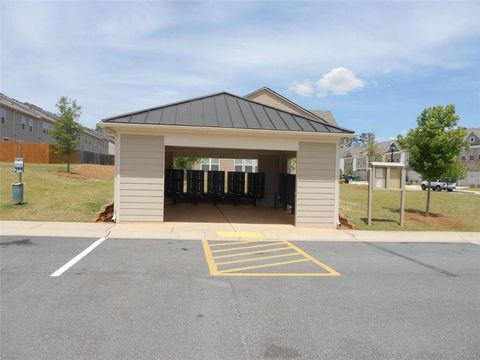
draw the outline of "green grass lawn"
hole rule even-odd
[[[25,190],[24,196],[25,204],[13,206],[11,184],[17,181],[17,175],[12,172],[12,163],[0,163],[0,219],[7,220],[56,221],[92,221],[102,206],[113,200],[113,180],[105,180],[81,177],[75,178],[65,176],[65,165],[27,164],[24,176]],[[432,192],[432,204],[431,209],[433,216],[427,218],[423,216],[426,199],[426,192],[406,191],[406,203],[405,226],[399,227],[399,192],[374,191],[373,214],[373,222],[371,227],[366,226],[367,206],[367,186],[341,184],[340,189],[340,213],[345,216],[359,229],[386,230],[431,230],[480,231],[480,196],[460,193]],[[73,165],[73,173],[77,167]]]
[[[23,177],[24,187],[24,198],[25,204],[19,205],[12,205],[12,183],[17,181],[18,175],[13,172],[13,165],[9,163],[0,163],[0,219],[5,220],[59,221],[91,221],[96,217],[96,213],[107,203],[111,202],[113,198],[113,180],[104,180],[88,178],[70,178],[57,173],[65,172],[66,168],[65,164],[26,164],[26,171]],[[72,169],[75,171],[75,164]]]
[[[368,190],[366,185],[340,184],[340,213],[351,221],[357,229],[386,230],[420,230],[441,231],[445,230],[452,231],[480,231],[480,196],[455,192],[431,192],[431,207],[432,217],[424,217],[427,193],[423,191],[406,191],[405,210],[405,223],[403,229],[399,224],[400,193],[388,191],[377,191],[373,192],[372,226],[368,227],[366,223],[367,213],[367,204]]]

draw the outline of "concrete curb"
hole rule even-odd
[[[110,231],[109,238],[137,239],[182,240],[199,240],[203,239],[222,240],[253,239],[249,237],[244,237],[245,232],[260,232],[263,236],[256,239],[269,240],[316,241],[362,242],[480,242],[480,233],[472,232],[393,231],[338,230],[332,229],[298,228],[288,225],[267,225],[211,223],[124,223],[120,224],[108,223],[41,222],[24,221],[0,221],[0,236],[8,236],[83,237],[98,238],[105,236]],[[217,236],[217,231],[230,232],[232,236]]]

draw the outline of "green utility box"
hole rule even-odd
[[[16,205],[24,203],[23,202],[23,183],[13,183],[12,186],[13,203]]]

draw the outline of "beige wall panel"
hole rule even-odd
[[[296,220],[295,222],[297,226],[336,227],[336,188],[335,184],[336,178],[336,144],[330,143],[322,143],[300,142],[297,158],[297,177],[296,210]]]
[[[313,117],[309,112],[304,111],[285,100],[278,96],[266,90],[262,90],[248,97],[251,100],[273,107],[290,112],[309,117]]]
[[[160,203],[160,201],[159,197],[155,197],[153,196],[149,197],[135,196],[120,196],[120,201],[122,204],[127,203]]]
[[[119,178],[119,183],[118,188],[119,194],[118,221],[155,221],[162,222],[164,209],[164,140],[163,136],[143,135],[126,135],[121,135],[118,164]]]

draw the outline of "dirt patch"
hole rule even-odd
[[[88,177],[75,172],[69,172],[71,173],[63,172],[57,172],[55,173],[57,176],[61,176],[67,178],[79,180],[86,180],[90,178]]]
[[[112,180],[114,177],[114,166],[108,165],[84,164],[73,165],[73,170],[71,173],[61,172],[57,172],[56,175],[79,180],[95,179]]]
[[[427,217],[423,213],[415,211],[416,212],[410,212],[406,211],[405,214],[406,219],[420,223],[427,224],[440,227],[449,228],[462,228],[467,225],[461,221],[438,214],[432,214]]]
[[[99,179],[110,180],[114,178],[115,169],[113,165],[106,165],[84,164],[80,164],[75,166],[75,171],[80,174],[92,178]]]

